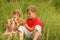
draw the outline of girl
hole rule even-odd
[[[22,20],[21,18],[21,14],[20,10],[17,9],[13,11],[13,17],[12,18],[7,20],[7,28],[5,32],[5,34],[14,33],[17,31],[18,27],[20,24]]]

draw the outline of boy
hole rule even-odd
[[[24,25],[19,27],[18,31],[19,29],[19,32],[20,40],[23,40],[24,35],[24,33],[26,37],[30,38],[34,37],[33,38],[32,40],[38,40],[39,34],[41,36],[42,24],[41,20],[36,16],[36,11],[37,11],[35,7],[36,6],[31,6],[27,8],[28,19],[27,17],[26,21],[24,21]]]

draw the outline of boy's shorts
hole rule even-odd
[[[36,24],[34,31],[30,32],[25,26],[20,26],[18,29],[18,31],[20,31],[24,33],[25,37],[32,38],[33,38],[34,33],[36,30],[40,33],[40,37],[39,35],[40,38],[42,34],[41,31],[41,26],[37,25]]]

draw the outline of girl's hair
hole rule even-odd
[[[19,15],[20,18],[21,14],[21,11],[18,9],[17,9],[13,11],[13,15]]]

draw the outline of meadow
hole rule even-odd
[[[22,12],[22,18],[25,18],[23,19],[27,18],[27,14],[26,10],[28,6],[32,5],[36,6],[37,10],[37,16],[42,20],[43,24],[42,32],[42,36],[41,40],[60,40],[60,0],[14,0],[16,1],[12,0],[8,1],[9,0],[0,0],[0,40],[7,40],[7,36],[8,37],[7,35],[4,39],[3,37],[5,36],[2,36],[5,31],[6,27],[6,23],[7,19],[11,18],[12,16],[12,11],[16,9],[20,9]],[[15,38],[14,36],[10,39],[13,40],[17,40],[20,39],[16,36]],[[24,40],[28,40],[30,39],[26,39]]]

